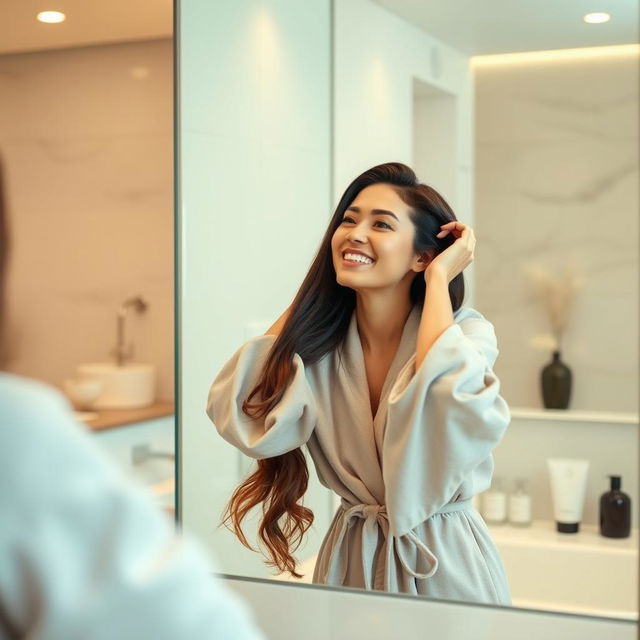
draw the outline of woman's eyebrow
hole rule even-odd
[[[387,210],[379,209],[372,209],[371,211],[372,215],[388,215],[393,217],[399,222],[398,217],[392,212]],[[355,206],[351,206],[347,208],[347,211],[351,211],[357,213],[361,212],[359,207]]]

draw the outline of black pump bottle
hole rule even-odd
[[[605,537],[616,538],[624,538],[629,537],[631,525],[631,501],[628,495],[620,490],[621,484],[621,476],[609,475],[610,481],[610,490],[602,494],[600,501],[600,534]]]

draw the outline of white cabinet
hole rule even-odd
[[[94,432],[93,436],[98,444],[133,478],[145,485],[163,508],[173,510],[175,503],[175,417],[171,415]]]

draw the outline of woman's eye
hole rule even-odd
[[[390,225],[382,221],[376,221],[376,224],[380,224],[389,229],[393,229]],[[347,222],[354,222],[352,218],[348,216],[346,216],[342,219],[342,223]]]

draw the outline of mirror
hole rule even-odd
[[[303,453],[310,476],[303,503],[315,517],[295,555],[303,581],[311,581],[319,557],[327,584],[401,590],[422,596],[610,617],[637,618],[637,462],[637,335],[637,32],[636,9],[610,5],[611,22],[587,25],[579,6],[516,5],[377,2],[362,0],[299,2],[220,2],[214,10],[206,2],[193,0],[179,5],[179,340],[181,522],[209,545],[225,574],[292,579],[264,565],[266,556],[246,549],[234,534],[219,525],[233,492],[275,455],[296,450],[296,437],[307,438]],[[366,400],[365,353],[351,324],[346,353],[356,370],[351,378],[321,376],[321,365],[331,368],[331,358],[303,368],[304,358],[294,359],[291,413],[297,420],[291,430],[265,437],[232,413],[242,403],[223,394],[250,390],[233,372],[258,375],[272,339],[267,333],[295,300],[346,187],[368,168],[391,161],[403,162],[445,199],[459,220],[473,228],[477,242],[474,260],[464,271],[465,303],[494,326],[499,354],[492,371],[501,388],[484,419],[500,432],[501,397],[510,409],[509,425],[486,457],[475,433],[464,477],[437,465],[447,455],[460,464],[462,450],[428,448],[436,442],[452,444],[446,430],[436,439],[414,430],[410,461],[406,441],[389,435],[390,418],[369,420],[375,412]],[[558,532],[548,465],[549,458],[589,459],[577,535]],[[599,499],[609,488],[607,475],[620,475],[633,507],[631,536],[614,540],[599,532]],[[478,502],[472,512],[439,512],[421,523],[379,512],[380,493],[390,495],[417,518],[436,484],[443,490],[430,504],[473,496]],[[556,348],[573,375],[569,405],[562,410],[544,405],[540,390],[543,370]],[[526,481],[517,501],[529,526],[485,522],[486,506],[498,511],[519,478]],[[351,223],[364,237],[340,236],[345,246],[366,246],[371,199],[366,199]],[[225,441],[205,412],[213,380],[221,381],[216,426],[227,432]],[[249,543],[256,548],[262,511],[257,505],[242,523]],[[409,359],[407,338],[391,364],[394,385],[411,380],[395,378]],[[542,295],[545,273],[551,277],[556,341]],[[454,350],[471,345],[458,322],[446,335]],[[327,418],[350,399],[353,404],[339,426]],[[369,507],[347,522],[345,503],[355,507],[353,497]],[[304,467],[298,458],[290,478],[299,481]],[[605,313],[613,295],[620,314]],[[333,424],[335,439],[316,426]],[[482,362],[476,349],[464,361]],[[401,477],[392,488],[378,481]],[[424,411],[436,411],[432,393]],[[257,489],[271,485],[263,474]],[[493,378],[481,374],[480,389]],[[383,449],[392,442],[398,457]],[[572,303],[557,311],[558,300]],[[363,480],[371,468],[375,480]]]

